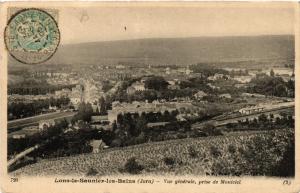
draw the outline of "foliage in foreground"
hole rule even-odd
[[[244,132],[227,136],[219,136],[203,138],[192,138],[159,142],[153,143],[149,143],[133,146],[106,150],[98,154],[85,154],[77,156],[42,161],[25,167],[13,172],[13,174],[42,175],[63,175],[80,174],[85,175],[89,168],[94,167],[97,171],[97,175],[111,175],[123,173],[140,174],[160,174],[181,175],[185,174],[200,175],[224,175],[241,176],[245,175],[266,176],[294,176],[294,168],[295,164],[294,155],[294,129],[282,129],[259,132]]]

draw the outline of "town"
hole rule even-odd
[[[43,67],[39,69],[21,69],[11,70],[8,88],[8,156],[9,170],[12,171],[42,159],[71,156],[88,153],[96,154],[111,149],[153,142],[192,138],[227,135],[245,131],[256,131],[289,128],[294,128],[294,116],[295,78],[293,62],[267,68],[236,68],[225,65],[212,64],[166,65],[142,64],[93,65],[75,68],[68,66]],[[166,158],[165,163],[172,165],[174,160]],[[137,165],[134,171],[128,170],[134,173],[143,167]],[[97,172],[92,169],[89,173]]]

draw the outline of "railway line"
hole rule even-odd
[[[20,119],[9,121],[8,120],[7,126],[8,130],[16,128],[21,127],[31,126],[39,123],[40,121],[45,120],[53,119],[56,120],[60,119],[69,118],[75,115],[77,113],[75,112],[52,112],[54,113],[49,113],[36,116]]]
[[[212,118],[211,120],[199,123],[196,123],[192,125],[192,128],[197,129],[195,128],[200,128],[206,124],[208,123],[212,123],[213,124],[217,127],[225,125],[229,123],[236,123],[239,121],[245,120],[248,119],[253,119],[258,117],[259,115],[264,114],[274,114],[279,113],[286,110],[293,109],[295,108],[294,105],[290,105],[292,106],[286,106],[284,107],[271,109],[254,113],[245,115],[245,113],[243,116],[243,114],[232,117],[216,118]]]

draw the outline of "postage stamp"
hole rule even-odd
[[[10,18],[6,27],[4,35],[5,39],[6,47],[11,56],[20,62],[27,64],[37,64],[45,61],[51,58],[55,52],[59,44],[60,40],[60,33],[57,24],[55,20],[50,14],[45,11],[40,9],[31,8],[29,9],[23,9],[17,12]]]

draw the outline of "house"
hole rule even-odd
[[[61,89],[63,90],[59,90],[55,91],[55,97],[57,98],[64,97],[68,97],[70,95],[71,91],[70,89]]]
[[[180,89],[180,86],[178,85],[168,85],[168,89],[172,90],[176,90]]]
[[[208,86],[213,89],[220,89],[220,87],[212,85],[211,83],[207,83],[207,87]]]
[[[186,75],[190,75],[193,71],[189,69],[189,66],[188,66],[185,71]]]
[[[164,70],[166,70],[166,74],[170,74],[171,72],[170,73],[170,68],[168,67]]]
[[[134,94],[136,90],[135,89],[135,88],[131,86],[127,88],[126,91],[127,94]]]
[[[210,76],[206,79],[214,81],[215,80],[222,79],[224,76],[224,74],[215,73],[214,76]]]
[[[167,81],[169,85],[175,85],[176,84],[175,80],[169,80]]]
[[[137,91],[142,91],[146,90],[145,86],[144,81],[140,82],[136,82],[131,85],[131,86],[126,89],[127,94],[132,94],[136,92]]]
[[[145,89],[145,84],[141,82],[136,82],[131,85],[136,91],[144,91]]]
[[[118,65],[117,64],[116,69],[125,69],[125,66],[123,65]]]
[[[195,94],[194,95],[195,98],[199,100],[200,99],[204,99],[202,98],[208,95],[203,91],[200,91]]]
[[[93,112],[94,113],[99,113],[100,110],[100,106],[96,103],[97,104],[93,103],[91,104]]]
[[[235,76],[233,79],[241,83],[247,83],[251,81],[252,77],[253,76]]]
[[[223,94],[219,95],[219,98],[225,98],[230,99],[231,97],[232,96],[228,93]]]
[[[100,116],[91,116],[91,123],[103,123],[108,122],[108,116],[106,115],[102,115],[104,116],[98,115]]]
[[[242,83],[238,83],[234,85],[236,88],[243,88],[247,87],[247,84]]]
[[[64,133],[67,133],[76,131],[78,129],[76,129],[71,126],[71,127],[66,128],[64,131]]]
[[[14,139],[22,139],[26,137],[26,134],[13,134],[12,137]]]
[[[256,106],[253,107],[243,108],[238,111],[242,114],[250,114],[263,111],[264,109],[264,107]]]
[[[39,129],[38,126],[26,126],[28,127],[24,127],[23,130],[28,131],[35,131]]]
[[[93,149],[92,152],[94,153],[98,153],[102,150],[106,148],[108,148],[108,146],[101,140],[92,140],[90,141],[90,145],[91,145]]]
[[[180,114],[176,116],[176,119],[179,121],[186,121],[186,120],[183,115],[184,114]]]
[[[252,97],[261,98],[265,98],[266,96],[261,94],[253,93],[242,93],[241,96],[244,97]]]
[[[48,119],[50,120],[43,120],[39,122],[39,127],[38,125],[39,130],[44,130],[50,127],[55,125],[55,121],[52,119]]]
[[[73,105],[77,108],[79,104],[80,102],[81,104],[82,99],[81,101],[81,97],[72,96],[71,98],[70,96],[70,100]]]
[[[56,111],[58,109],[57,106],[51,106],[50,104],[49,109],[49,110],[53,110]]]

